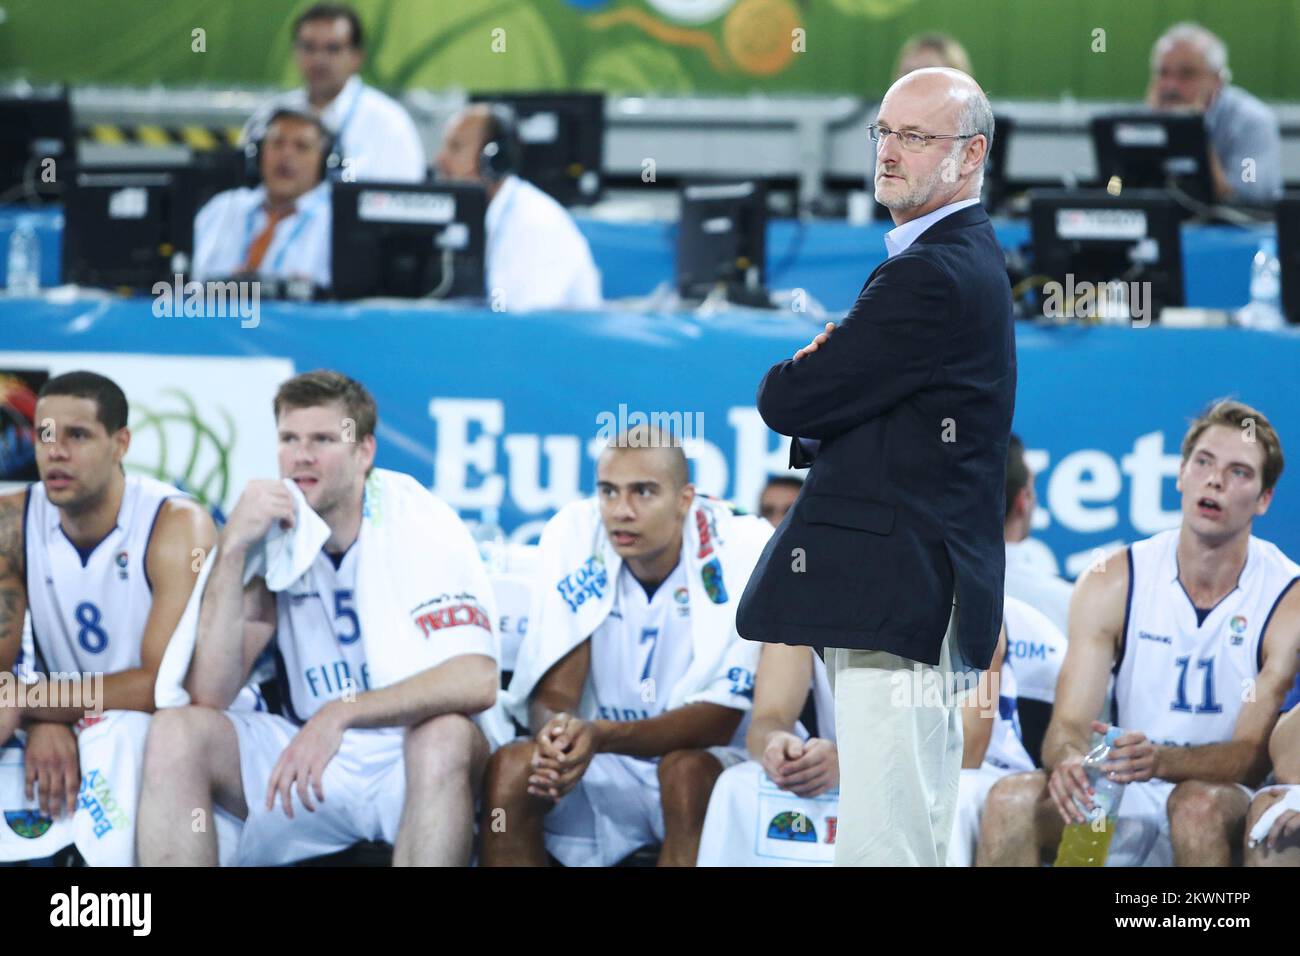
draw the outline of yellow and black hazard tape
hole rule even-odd
[[[82,127],[78,132],[82,141],[105,146],[151,146],[156,147],[183,146],[196,151],[206,151],[238,145],[241,126],[215,127],[196,125],[169,127],[152,124],[129,124],[95,123]]]

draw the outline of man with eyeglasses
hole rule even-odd
[[[811,646],[823,652],[835,697],[842,788],[835,865],[944,865],[951,836],[962,758],[961,704],[992,661],[1003,615],[1005,471],[1016,379],[1012,302],[1003,254],[979,197],[984,163],[993,134],[993,113],[981,88],[966,74],[950,68],[925,68],[899,78],[887,92],[870,135],[877,144],[875,195],[897,225],[884,239],[889,257],[873,272],[847,316],[767,373],[758,391],[758,411],[773,430],[791,437],[791,467],[811,467],[803,491],[766,548],[749,581],[736,616],[739,634],[749,640]]]
[[[413,119],[397,101],[364,83],[358,74],[365,55],[362,25],[355,11],[344,5],[323,3],[311,6],[296,19],[293,27],[295,59],[305,87],[275,98],[248,121],[242,137],[246,143],[263,137],[269,117],[280,109],[311,110],[333,134],[343,158],[343,176],[353,181],[421,182],[428,176],[425,152]]]
[[[1220,201],[1266,202],[1280,198],[1282,190],[1281,143],[1278,119],[1265,103],[1239,87],[1232,85],[1226,46],[1220,38],[1199,24],[1184,22],[1170,27],[1154,44],[1151,59],[1151,77],[1146,99],[1148,107],[1161,111],[1187,111],[1203,113],[1210,146],[1210,164],[1216,197]]]

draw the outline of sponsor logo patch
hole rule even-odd
[[[768,825],[767,835],[769,839],[773,839],[800,842],[817,843],[817,836],[815,826],[807,816],[797,811],[783,811],[775,816]]]
[[[20,837],[34,840],[40,838],[49,830],[53,823],[52,818],[44,815],[37,810],[29,809],[17,811],[4,811],[5,821],[11,830]]]

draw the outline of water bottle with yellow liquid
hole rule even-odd
[[[1083,765],[1091,789],[1094,808],[1090,810],[1075,800],[1076,807],[1088,818],[1085,822],[1070,824],[1065,827],[1055,863],[1056,866],[1099,867],[1104,865],[1116,824],[1118,810],[1125,786],[1108,778],[1099,765],[1108,760],[1115,742],[1124,731],[1112,725],[1106,733],[1104,739],[1084,758]]]

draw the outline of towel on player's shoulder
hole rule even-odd
[[[476,653],[499,660],[495,607],[490,583],[474,540],[455,511],[407,474],[375,468],[366,480],[357,575],[357,606],[372,689],[390,686],[464,653]],[[295,483],[285,480],[295,502],[294,526],[286,531],[275,524],[259,546],[248,550],[243,581],[262,576],[271,592],[283,591],[308,572],[330,532],[326,524],[309,506]],[[215,547],[207,558],[160,668],[155,694],[157,707],[184,706],[190,702],[184,684],[197,638],[200,602],[216,553]]]
[[[736,607],[755,564],[773,530],[765,520],[736,513],[729,504],[697,494],[685,521],[683,549],[691,609],[693,652],[688,670],[669,692],[667,709],[703,701],[736,708],[738,682],[752,697],[752,680],[760,646],[739,638],[735,625]],[[522,726],[528,726],[528,701],[535,686],[556,663],[595,632],[613,609],[616,581],[623,564],[604,528],[596,498],[566,504],[546,525],[539,544],[537,587],[533,596],[527,633],[520,647],[511,685],[501,697],[500,706]],[[589,681],[579,715],[590,719],[596,712]]]

